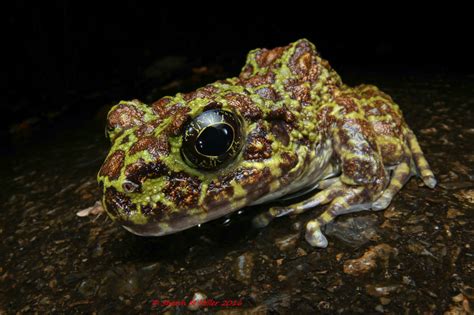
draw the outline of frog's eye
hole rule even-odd
[[[124,192],[130,193],[135,191],[140,186],[130,181],[126,180],[122,185]]]
[[[228,111],[216,109],[205,111],[188,123],[184,131],[181,152],[187,164],[193,167],[210,170],[215,169],[236,157],[242,148],[242,121],[233,113]]]

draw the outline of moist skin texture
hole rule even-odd
[[[308,199],[287,207],[276,207],[254,218],[256,226],[266,226],[273,218],[291,213],[297,214],[326,203],[325,212],[306,223],[306,239],[312,246],[327,247],[327,241],[320,228],[342,214],[368,209],[383,210],[389,205],[393,197],[413,175],[418,175],[428,187],[433,188],[437,184],[414,134],[407,125],[398,106],[389,96],[372,85],[347,86],[325,60],[320,57],[314,45],[305,38],[283,47],[251,50],[239,76],[212,83],[189,93],[163,97],[149,106],[137,100],[122,101],[111,109],[108,115],[107,133],[112,143],[111,149],[98,174],[98,181],[103,193],[102,203],[109,216],[134,234],[159,236],[180,231],[222,216],[246,206],[270,201],[303,190],[316,187],[320,191]],[[232,113],[242,122],[241,144],[235,157],[215,169],[207,170],[191,165],[182,156],[183,135],[188,124],[201,113],[217,108]]]

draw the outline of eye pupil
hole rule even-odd
[[[200,153],[204,155],[211,156],[218,156],[224,154],[229,148],[232,144],[234,136],[232,128],[226,124],[222,123],[206,127],[200,134],[196,142],[196,150]]]

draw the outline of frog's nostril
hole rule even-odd
[[[130,181],[125,181],[122,185],[124,192],[129,193],[136,191],[139,185]]]

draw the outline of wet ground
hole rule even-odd
[[[325,249],[314,249],[306,243],[298,228],[323,209],[292,218],[280,218],[263,230],[252,229],[250,219],[265,206],[249,208],[242,213],[173,235],[159,238],[145,238],[132,235],[103,216],[77,217],[76,212],[94,204],[99,197],[95,177],[109,147],[103,136],[103,109],[96,118],[72,127],[64,126],[25,146],[17,146],[16,153],[2,158],[0,240],[0,314],[40,312],[159,313],[215,312],[219,314],[312,313],[468,313],[474,311],[474,123],[474,76],[454,75],[382,73],[363,71],[346,71],[345,79],[351,83],[373,82],[391,94],[400,105],[409,124],[415,132],[440,184],[433,190],[424,187],[418,179],[412,179],[384,212],[363,212],[342,217],[326,229],[330,245]],[[184,81],[174,81],[153,93],[162,94],[180,87]],[[208,70],[200,68],[193,74],[198,77]]]

